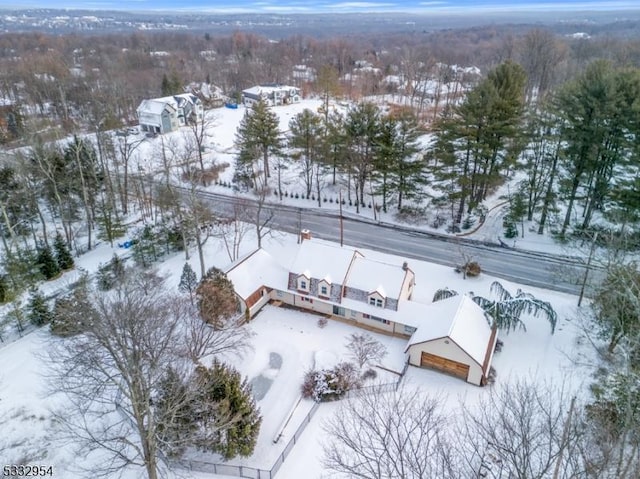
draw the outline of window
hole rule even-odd
[[[334,305],[333,308],[333,314],[341,316],[346,316],[345,312],[345,308]]]
[[[265,291],[263,288],[261,291],[261,297],[264,297],[265,295]]]
[[[300,298],[302,302],[314,303],[312,302],[314,301],[310,298],[303,296],[300,297]]]
[[[369,304],[376,307],[383,308],[384,306],[384,299],[382,299],[378,297],[371,295],[373,296],[369,296]]]
[[[416,328],[414,327],[409,326],[405,325],[404,328],[404,332],[408,334],[413,334],[416,330]]]
[[[300,287],[301,289],[305,289],[306,291],[307,287],[307,282],[305,280],[301,280],[300,283]]]
[[[283,297],[283,292],[279,290],[277,292],[277,297]]]
[[[320,294],[323,295],[328,296],[327,287],[325,286],[321,286],[321,290]]]
[[[371,316],[369,314],[365,313],[362,314],[362,315],[364,319],[370,319]]]
[[[385,319],[374,316],[370,316],[370,319],[380,322],[384,324],[390,324],[390,321],[389,321]]]
[[[355,310],[350,310],[350,313],[351,317],[356,317],[356,313],[357,314]]]

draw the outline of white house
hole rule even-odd
[[[261,100],[265,101],[270,106],[275,106],[300,102],[301,98],[301,91],[298,87],[276,84],[265,84],[256,86],[242,91],[242,101],[245,106],[249,107]]]
[[[181,126],[201,120],[204,114],[201,100],[196,96],[189,93],[153,99],[143,100],[137,110],[138,119],[142,131],[162,134],[176,130]]]
[[[280,264],[264,250],[259,249],[238,261],[226,273],[232,282],[248,319],[252,317],[267,303],[271,301],[315,312],[363,328],[406,338],[409,364],[430,368],[453,375],[473,384],[482,385],[486,383],[497,338],[496,330],[490,327],[481,308],[467,296],[458,296],[427,305],[412,299],[415,286],[415,275],[406,260],[394,255],[381,255],[383,260],[368,258],[357,249],[320,240],[303,240],[289,267]]]

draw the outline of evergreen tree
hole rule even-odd
[[[155,232],[151,225],[146,225],[136,236],[134,239],[133,254],[134,259],[137,264],[145,268],[149,267],[154,262],[158,260],[158,255],[156,246],[157,238]]]
[[[436,177],[452,187],[447,193],[450,201],[457,202],[457,210],[453,219],[455,224],[460,224],[465,211],[472,211],[502,180],[502,176],[515,162],[523,146],[520,138],[524,107],[524,95],[526,80],[526,75],[520,66],[510,61],[500,65],[488,74],[487,78],[471,91],[460,105],[454,109],[454,115],[443,119],[436,125],[437,137],[433,152],[441,163],[436,172]]]
[[[614,68],[609,62],[602,60],[590,65],[579,78],[563,87],[556,95],[553,102],[554,114],[563,120],[560,130],[562,141],[562,162],[567,175],[562,190],[568,201],[568,207],[560,234],[565,234],[573,216],[575,201],[582,197],[585,201],[580,228],[584,230],[588,228],[594,212],[602,209],[609,198],[615,172],[622,166],[637,163],[639,153],[636,140],[640,118],[640,111],[637,107],[637,99],[640,94],[640,71]]]
[[[314,178],[319,181],[318,175],[319,151],[322,140],[323,128],[321,118],[308,109],[306,109],[294,116],[289,123],[290,136],[289,141],[289,145],[294,151],[291,157],[300,162],[302,169],[301,174],[305,184],[307,197],[311,195],[314,185]]]
[[[640,338],[640,272],[638,263],[631,262],[627,264],[614,264],[608,268],[606,277],[597,288],[593,297],[592,302],[596,326],[601,337],[608,341],[608,350],[611,354],[623,340],[631,338],[637,345],[637,338]]]
[[[111,260],[105,265],[99,268],[97,275],[97,284],[99,289],[105,291],[110,290],[123,280],[125,275],[125,270],[124,261],[119,256],[114,253]]]
[[[6,278],[6,275],[0,275],[0,304],[5,303],[8,299],[9,296],[8,285]]]
[[[31,289],[30,296],[27,308],[28,313],[28,317],[32,324],[39,326],[47,324],[52,320],[53,316],[45,298],[40,291],[36,289]]]
[[[87,330],[88,326],[97,319],[97,313],[89,298],[89,279],[85,274],[74,287],[72,292],[66,295],[56,299],[52,313],[51,328],[51,332],[56,335],[65,337],[79,334]]]
[[[373,172],[377,152],[376,146],[380,128],[380,109],[372,103],[365,102],[350,110],[347,114],[345,121],[345,132],[348,149],[347,154],[349,173],[355,187],[356,204],[358,213],[360,206],[365,205],[365,188]]]
[[[162,96],[170,96],[175,95],[181,93],[181,87],[182,83],[180,79],[175,71],[171,72],[171,77],[168,77],[166,73],[163,75],[161,83],[161,92]]]
[[[194,384],[192,378],[184,378],[171,366],[166,372],[159,385],[157,396],[154,402],[158,417],[158,435],[163,445],[164,453],[173,458],[179,458],[188,446],[192,445],[199,446],[198,421],[205,414],[214,414],[213,410],[204,411],[204,408],[197,408]],[[200,409],[200,415],[196,410]]]
[[[51,248],[47,246],[40,247],[38,254],[37,261],[40,271],[46,280],[48,280],[57,277],[61,271],[60,267],[57,262],[52,253]]]
[[[189,263],[185,263],[181,276],[179,285],[178,287],[181,292],[188,293],[192,303],[193,303],[193,296],[196,290],[198,283],[196,274],[191,267]]]
[[[200,430],[214,430],[210,437],[204,436],[200,442],[200,447],[205,450],[212,450],[222,454],[227,460],[237,456],[248,457],[253,453],[259,432],[262,419],[254,399],[251,387],[246,378],[242,379],[240,373],[231,367],[215,359],[210,369],[199,365],[196,371],[196,379],[201,397],[197,402],[201,407],[197,414],[201,419]],[[218,429],[206,427],[210,422],[219,420],[219,407],[215,406],[221,403],[225,403],[227,415],[235,420],[231,426],[227,428]],[[206,405],[214,405],[208,409]]]
[[[224,328],[227,320],[233,318],[239,310],[238,303],[233,285],[224,272],[216,268],[211,268],[200,281],[196,289],[196,295],[199,312],[202,319],[216,328]]]
[[[60,269],[64,271],[72,269],[74,266],[74,261],[65,241],[59,231],[56,235],[54,242],[54,247],[57,264],[59,265]]]
[[[122,237],[126,232],[126,227],[123,223],[120,217],[109,204],[103,204],[100,214],[97,219],[98,223],[98,236],[100,239],[108,241],[112,247],[115,239]]]
[[[256,161],[261,159],[263,164],[264,182],[265,187],[270,176],[269,159],[270,155],[278,155],[282,152],[283,142],[279,128],[279,120],[277,115],[271,111],[266,103],[261,100],[253,105],[251,109],[247,110],[238,128],[235,139],[236,145],[239,151],[237,162],[251,165]]]
[[[377,191],[383,195],[383,211],[387,211],[387,197],[389,192],[394,192],[397,196],[398,211],[402,208],[404,198],[415,198],[424,186],[424,175],[425,163],[423,155],[418,154],[419,150],[417,140],[420,134],[417,119],[411,111],[404,110],[398,114],[388,115],[382,119],[378,143],[378,153],[375,164],[375,174],[381,183]]]

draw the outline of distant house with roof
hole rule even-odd
[[[315,239],[302,241],[290,266],[283,266],[264,250],[260,249],[236,262],[226,273],[233,283],[246,315],[250,319],[267,303],[271,301],[319,313],[356,326],[408,339],[406,351],[409,363],[415,366],[429,368],[453,375],[473,384],[484,385],[488,377],[497,338],[496,330],[489,325],[482,309],[468,295],[457,296],[429,304],[412,300],[416,276],[405,259],[392,255],[383,255],[384,261],[368,258],[357,249]]]
[[[250,107],[254,104],[262,100],[269,106],[276,106],[300,102],[302,96],[300,89],[294,86],[290,86],[273,83],[255,86],[242,91],[242,102],[245,106]]]
[[[153,99],[147,99],[142,101],[137,110],[139,124],[142,131],[162,134],[177,130],[179,127],[202,120],[204,114],[201,100],[195,95],[188,93],[183,94]]]

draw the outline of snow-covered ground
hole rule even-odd
[[[259,376],[272,381],[263,398],[258,401],[264,420],[255,454],[249,458],[230,462],[265,469],[270,468],[311,404],[303,400],[293,414],[278,444],[273,444],[274,437],[279,433],[298,398],[300,383],[305,371],[319,361],[324,364],[344,358],[346,338],[353,330],[349,325],[331,321],[323,328],[318,328],[316,315],[268,306],[248,326],[256,333],[252,340],[252,349],[238,357],[226,358],[251,380]],[[41,354],[53,340],[45,328],[7,345],[0,345],[0,455],[5,463],[22,462],[54,465],[55,477],[70,479],[80,477],[74,466],[93,459],[76,457],[70,444],[60,444],[52,431],[49,407],[61,404],[62,399],[47,394],[45,370]],[[560,316],[556,332],[552,336],[548,322],[531,318],[526,321],[527,331],[518,331],[500,335],[505,344],[502,352],[496,354],[493,364],[498,372],[496,387],[517,377],[525,377],[534,382],[542,381],[571,382],[574,388],[583,388],[589,381],[590,348],[582,344],[575,297],[545,290],[523,287],[539,298],[551,302]],[[340,404],[322,404],[278,474],[279,478],[288,479],[328,477],[321,466],[321,443],[327,438],[322,429],[323,419],[330,416]],[[465,281],[450,268],[412,260],[411,267],[416,275],[415,301],[429,302],[437,289],[448,287],[457,291],[488,295],[492,278],[484,275]],[[462,400],[472,404],[490,392],[490,388],[479,388],[436,372],[410,367],[404,379],[407,386],[445,395],[448,407],[457,408]],[[279,233],[266,240],[266,249],[285,265],[291,261],[296,237]],[[389,369],[400,371],[404,361],[405,340],[381,335],[375,336],[387,346],[389,353],[382,364]],[[124,250],[103,245],[78,259],[78,264],[90,271],[108,260],[114,252],[124,254]],[[167,287],[176,288],[184,261],[184,254],[176,254],[157,266],[167,278]],[[225,268],[229,260],[221,243],[212,237],[206,245],[206,266]],[[176,477],[214,478],[213,474],[177,472]],[[247,238],[241,247],[243,254],[255,248],[255,238]],[[503,281],[503,285],[513,291],[519,286]],[[129,471],[124,479],[137,478],[136,471]],[[191,264],[197,272],[197,255],[192,255]],[[365,251],[366,256],[375,259],[380,253]],[[282,360],[273,363],[274,354]]]
[[[229,165],[220,170],[218,180],[230,186],[233,176],[236,153],[235,142],[237,129],[246,111],[242,104],[237,109],[221,108],[206,111],[208,126],[203,158],[206,166],[217,165]],[[134,152],[132,158],[132,171],[160,172],[167,157],[161,153],[163,145],[170,151],[179,151],[194,135],[187,126],[176,131],[152,138],[146,138]],[[365,206],[357,213],[361,217],[387,223],[406,223],[417,229],[445,233],[445,227],[434,228],[434,222],[438,213],[448,219],[449,213],[429,207],[430,200],[426,198],[420,206],[424,208],[424,217],[405,220],[397,217],[396,205],[390,205],[386,213],[381,210],[381,198],[366,191]],[[275,195],[266,200],[304,208],[318,208],[317,199],[307,198],[300,165],[290,163],[279,172],[282,178],[282,191],[288,195],[280,199]],[[484,204],[491,211],[485,223],[468,237],[498,244],[498,238],[503,238],[504,230],[501,220],[506,212],[505,207],[493,207],[505,204],[505,197],[509,191],[510,182],[500,187]],[[547,231],[543,236],[529,230],[536,229],[533,224],[525,224],[525,236],[505,241],[511,246],[521,249],[561,254],[567,254],[566,247],[557,243]],[[348,214],[356,214],[355,198],[351,207],[348,202],[346,181],[339,173],[334,186],[331,171],[325,175],[320,207],[324,209],[337,210],[339,206],[338,198],[342,195],[346,202],[342,209]],[[304,99],[299,103],[275,107],[271,110],[278,115],[280,129],[285,135],[289,128],[289,123],[295,115],[307,108],[316,113],[322,102],[316,99]],[[229,186],[212,184],[206,190],[226,194],[234,194]],[[432,135],[428,134],[418,140],[424,149],[433,141]],[[271,188],[277,189],[275,168],[272,164]],[[331,107],[345,112],[347,107],[333,102]],[[437,193],[426,187],[425,194],[430,195]],[[173,161],[177,166],[179,156]],[[124,141],[122,136],[115,141]]]

